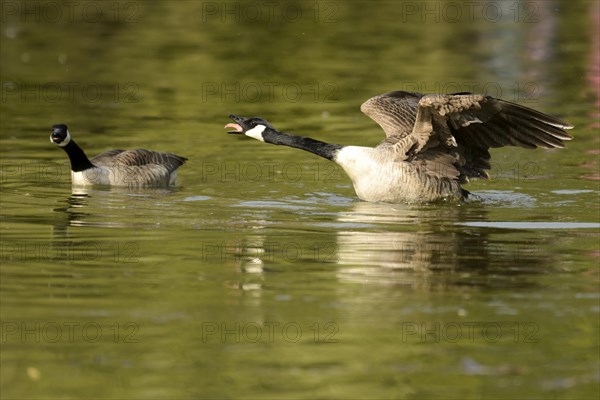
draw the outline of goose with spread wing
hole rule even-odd
[[[526,107],[489,96],[468,93],[446,94],[424,94],[402,91],[396,91],[373,97],[362,104],[361,111],[374,120],[385,131],[386,137],[377,147],[347,146],[327,143],[310,138],[282,132],[276,129],[267,121],[258,117],[247,118],[234,115],[228,117],[235,122],[227,124],[224,128],[233,128],[232,133],[242,134],[264,142],[298,148],[315,154],[335,162],[342,167],[352,181],[357,196],[364,201],[394,203],[421,203],[442,200],[460,200],[466,198],[469,193],[460,186],[473,178],[489,178],[487,171],[491,168],[489,148],[516,146],[527,148],[564,148],[564,142],[574,138],[564,131],[573,127],[556,118]]]
[[[177,175],[178,168],[186,162],[187,158],[170,153],[163,153],[145,149],[125,150],[109,150],[94,157],[90,160],[81,148],[73,140],[67,126],[63,124],[54,124],[50,137],[50,141],[64,150],[70,159],[72,184],[76,186],[85,186],[97,184],[103,185],[137,187],[157,187],[173,185]]]

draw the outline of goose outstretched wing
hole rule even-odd
[[[381,144],[393,146],[402,159],[419,165],[430,175],[458,178],[462,182],[466,182],[471,177],[488,178],[487,171],[490,167],[490,159],[489,148],[508,146],[517,146],[527,148],[557,148],[564,147],[564,141],[573,139],[565,130],[573,127],[556,118],[521,105],[488,96],[467,93],[422,95],[417,93],[397,91],[373,97],[363,104],[361,109],[381,126],[386,133],[387,139]]]

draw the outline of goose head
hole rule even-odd
[[[56,124],[52,126],[52,132],[50,136],[50,141],[58,146],[63,147],[67,145],[71,141],[71,137],[68,128],[65,124]]]
[[[232,128],[236,131],[227,132],[231,134],[242,134],[264,142],[264,132],[270,130],[275,132],[275,128],[267,121],[258,117],[252,117],[248,118],[230,114],[229,117],[235,123],[229,123],[223,128]]]

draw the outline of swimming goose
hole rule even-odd
[[[90,160],[72,138],[67,126],[63,124],[57,124],[52,126],[52,132],[50,136],[50,141],[65,150],[70,160],[72,181],[72,185],[90,185],[95,184],[136,187],[149,186],[166,186],[174,184],[178,169],[188,159],[174,154],[157,152],[143,149],[127,150],[111,150],[98,155]]]
[[[573,127],[558,119],[526,107],[489,96],[466,93],[446,94],[422,94],[403,91],[395,91],[370,98],[361,105],[361,111],[374,120],[385,132],[387,138],[376,147],[346,146],[327,143],[306,137],[294,135],[277,130],[267,121],[258,117],[246,118],[234,115],[228,115],[235,122],[227,124],[224,128],[234,128],[233,133],[242,134],[264,142],[298,148],[315,154],[335,162],[342,167],[351,179],[357,196],[364,201],[395,203],[420,203],[441,200],[460,200],[466,198],[469,193],[459,185],[469,182],[469,178],[489,178],[487,170],[491,168],[489,148],[516,146],[527,148],[564,148],[564,141],[573,139],[565,130]]]

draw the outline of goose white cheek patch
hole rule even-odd
[[[71,141],[71,137],[69,132],[67,129],[67,135],[65,139],[60,143],[55,143],[52,138],[52,136],[50,136],[50,142],[59,146],[60,147],[64,147]]]
[[[263,139],[262,132],[266,129],[266,125],[257,125],[257,126],[245,132],[245,135],[251,137],[260,141],[264,142],[264,137]]]

